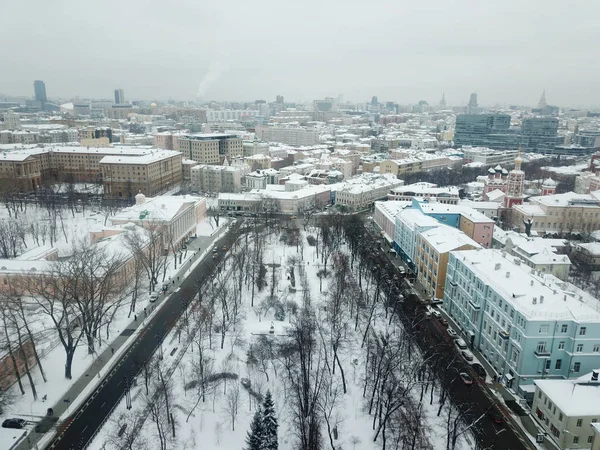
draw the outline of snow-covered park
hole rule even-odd
[[[370,269],[365,256],[369,250],[361,247],[362,224],[346,220],[338,225],[327,223],[305,229],[294,220],[271,227],[254,226],[248,221],[248,232],[238,239],[209,282],[205,283],[185,314],[138,376],[134,387],[125,395],[90,446],[93,450],[129,449],[274,448],[253,446],[256,440],[249,437],[256,412],[261,410],[267,391],[272,395],[279,449],[471,449],[475,447],[471,430],[455,407],[451,405],[429,365],[392,312],[392,303]]]

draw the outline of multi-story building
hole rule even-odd
[[[393,246],[396,223],[396,218],[401,211],[410,206],[410,202],[404,202],[398,201],[394,202],[384,201],[376,201],[373,216],[373,220],[390,246]]]
[[[553,117],[536,117],[532,118],[526,118],[522,120],[522,124],[519,143],[523,150],[528,151],[541,153],[552,152],[555,146],[562,144],[563,138],[557,135],[558,127],[558,119]]]
[[[394,248],[397,253],[414,273],[418,269],[415,263],[416,241],[416,236],[421,232],[439,226],[439,222],[434,218],[424,215],[420,210],[412,208],[405,208],[397,214],[395,218],[394,239]]]
[[[578,194],[571,192],[530,198],[528,203],[514,206],[512,210],[512,225],[524,231],[524,221],[531,222],[531,230],[544,234],[561,234],[577,232],[582,233],[591,232],[600,228],[600,191],[596,191],[589,194]]]
[[[575,244],[573,251],[573,257],[577,260],[582,264],[586,266],[591,270],[596,270],[600,269],[600,243],[596,242],[591,242],[589,243],[583,243]]]
[[[515,149],[518,145],[518,129],[510,129],[510,123],[511,119],[509,115],[505,114],[461,114],[456,117],[454,140],[455,145],[460,146],[481,146],[496,149]]]
[[[259,115],[259,110],[206,110],[206,118],[208,122],[233,121],[247,120],[255,117]]]
[[[569,379],[600,367],[600,313],[597,309],[597,300],[569,283],[564,282],[551,275],[538,275],[518,259],[492,248],[451,252],[448,264],[443,308],[457,323],[472,347],[478,349],[502,378],[504,383],[530,399],[533,394],[533,380],[543,378]]]
[[[463,250],[468,250],[481,248],[481,246],[461,231],[449,226],[439,224],[436,227],[421,231],[416,234],[414,258],[414,264],[416,268],[417,278],[428,294],[436,298],[443,298],[444,294],[448,261],[450,251]]]
[[[243,155],[243,140],[235,134],[187,134],[185,135],[175,135],[173,138],[173,149],[182,152],[184,156],[197,162],[203,164],[223,164],[226,158],[231,160],[235,157]]]
[[[278,142],[291,145],[316,145],[319,141],[319,132],[315,129],[292,126],[262,125],[258,125],[256,128],[256,135],[260,140],[270,142]]]
[[[509,150],[501,151],[483,147],[479,147],[463,146],[461,150],[463,153],[464,163],[470,163],[475,162],[483,164],[485,166],[507,165],[513,163],[517,155],[517,150]]]
[[[209,165],[197,165],[191,168],[191,187],[196,191],[213,193],[222,192],[228,192],[232,193],[239,192],[242,186],[242,177],[248,169],[243,167],[231,166]]]
[[[566,450],[571,449],[598,449],[598,438],[594,440],[594,427],[600,424],[600,410],[598,406],[600,402],[600,383],[598,379],[598,371],[596,370],[588,374],[573,380],[538,379],[534,380],[535,388],[532,407],[533,416],[546,434],[558,448]]]
[[[136,196],[136,204],[123,209],[110,219],[113,225],[123,225],[132,223],[143,228],[154,228],[158,226],[165,231],[169,241],[165,243],[165,250],[177,249],[184,244],[185,240],[196,233],[197,224],[203,220],[206,214],[206,198],[187,195],[177,196],[161,196],[149,198],[140,192]]]
[[[35,80],[34,83],[34,88],[35,100],[43,105],[47,101],[47,97],[45,83],[41,80]]]
[[[104,187],[105,198],[132,198],[137,192],[143,192],[153,196],[163,193],[172,188],[182,181],[182,155],[178,152],[166,150],[154,150],[156,151],[140,156],[106,156],[100,160],[100,166]]]
[[[3,128],[6,130],[17,130],[21,129],[21,124],[20,119],[20,115],[11,110],[8,110],[3,116]]]
[[[401,184],[403,182],[392,176],[364,174],[360,177],[352,178],[342,183],[334,185],[336,204],[341,205],[353,210],[358,210],[366,208],[370,206],[377,200],[385,199],[389,190]]]
[[[410,201],[414,198],[446,204],[450,204],[457,205],[459,198],[459,189],[453,186],[440,188],[436,184],[423,182],[419,182],[410,185],[400,186],[392,189],[388,194],[388,200],[399,201]]]
[[[124,90],[122,89],[115,89],[114,92],[114,103],[117,104],[124,104],[125,102],[125,97]]]

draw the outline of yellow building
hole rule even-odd
[[[481,248],[481,246],[461,231],[446,225],[441,225],[416,234],[414,262],[417,273],[417,278],[431,297],[442,299],[444,298],[444,292],[448,260],[450,251],[459,250],[468,250]]]

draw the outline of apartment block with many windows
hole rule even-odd
[[[544,378],[567,379],[580,376],[600,366],[600,314],[597,310],[597,300],[569,283],[560,280],[552,275],[540,275],[517,259],[498,250],[481,249],[450,252],[447,270],[443,308],[457,323],[472,347],[478,349],[502,378],[506,385],[514,389],[527,398],[531,398],[534,389],[533,380]]]

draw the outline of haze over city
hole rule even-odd
[[[576,106],[600,105],[600,91],[593,87],[600,74],[600,61],[597,57],[599,2],[585,2],[584,10],[569,2],[553,0],[540,1],[466,2],[363,1],[327,2],[311,0],[295,3],[266,0],[255,2],[234,1],[206,2],[187,1],[138,3],[109,0],[92,8],[87,3],[71,0],[48,2],[37,0],[30,2],[9,2],[3,5],[0,40],[12,43],[4,53],[0,75],[0,93],[15,95],[30,95],[32,79],[44,79],[54,97],[109,98],[115,86],[124,87],[131,99],[194,100],[199,92],[203,100],[242,101],[274,98],[278,93],[295,102],[343,94],[346,100],[364,101],[373,96],[401,103],[437,102],[444,91],[449,105],[465,105],[470,92],[477,91],[481,105],[510,104],[535,105],[544,88],[553,104]]]

